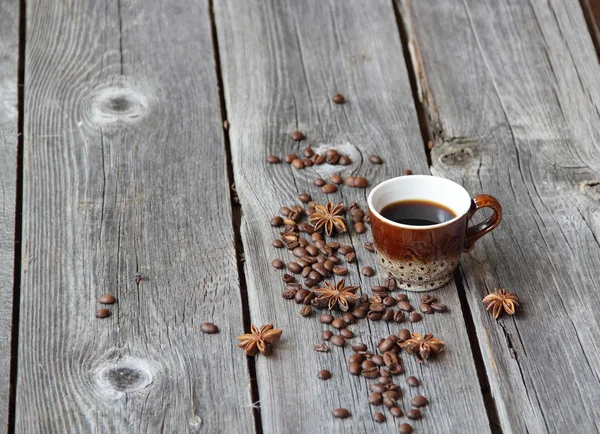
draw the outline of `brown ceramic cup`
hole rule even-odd
[[[419,175],[395,177],[378,185],[369,193],[368,201],[373,238],[378,257],[378,264],[385,272],[396,280],[399,287],[411,291],[427,291],[436,289],[446,284],[451,279],[454,269],[458,266],[462,252],[470,251],[478,239],[495,228],[500,223],[502,215],[501,205],[494,197],[482,194],[472,198],[462,186],[447,179],[433,176]],[[452,210],[456,217],[442,223],[424,226],[415,226],[397,223],[382,216],[380,212],[384,207],[392,203],[406,200],[423,200],[438,203]],[[476,225],[469,227],[469,221],[476,211],[485,207],[492,208],[493,214],[488,219]]]

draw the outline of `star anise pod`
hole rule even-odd
[[[428,359],[444,350],[445,343],[438,339],[434,338],[432,333],[429,333],[422,336],[416,333],[412,333],[411,338],[399,344],[403,350],[410,354],[414,354],[421,363],[423,359]]]
[[[319,205],[315,205],[315,212],[309,217],[309,221],[314,224],[314,230],[318,231],[322,228],[324,228],[327,235],[332,235],[334,230],[340,233],[346,232],[345,218],[343,217],[344,207],[343,203],[336,206],[331,202],[326,204],[326,206]]]
[[[516,306],[519,306],[519,300],[516,294],[508,292],[504,289],[495,289],[495,292],[484,297],[482,301],[488,310],[492,309],[493,316],[497,319],[503,311],[511,315],[515,313]]]
[[[238,347],[244,349],[246,355],[251,356],[255,356],[260,350],[260,354],[267,355],[271,353],[271,345],[277,343],[281,337],[282,331],[281,329],[274,329],[272,324],[268,324],[261,327],[260,330],[255,325],[251,325],[251,332],[237,337],[240,342],[238,343]]]
[[[345,286],[345,279],[341,279],[335,286],[329,282],[325,282],[326,287],[315,289],[314,291],[318,296],[317,301],[325,303],[331,311],[336,305],[341,311],[348,311],[351,303],[358,299],[358,296],[355,294],[359,286]]]

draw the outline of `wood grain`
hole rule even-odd
[[[311,345],[320,342],[321,331],[330,328],[319,323],[317,315],[307,320],[299,315],[299,306],[281,297],[283,272],[270,267],[273,259],[293,260],[290,252],[272,249],[271,242],[280,232],[268,224],[282,206],[300,204],[297,197],[300,192],[309,192],[317,202],[356,200],[366,210],[366,190],[343,187],[336,193],[325,196],[311,182],[319,176],[327,179],[334,173],[367,175],[372,186],[387,178],[400,175],[408,167],[416,173],[427,173],[428,169],[392,5],[385,1],[307,2],[278,1],[244,2],[230,0],[216,3],[215,9],[236,187],[243,208],[242,235],[245,247],[246,269],[251,318],[254,324],[273,323],[284,330],[282,340],[270,359],[258,357],[256,362],[262,422],[264,432],[396,432],[400,421],[389,416],[385,426],[372,422],[372,413],[381,409],[368,406],[368,381],[351,376],[345,367],[352,350],[333,347],[328,354],[312,352]],[[431,404],[425,411],[424,420],[413,423],[418,432],[488,432],[489,428],[455,286],[451,285],[438,293],[453,313],[432,316],[412,327],[417,332],[431,331],[448,342],[448,351],[437,360],[421,366],[405,355],[404,362],[408,373],[417,374],[424,385],[419,391],[430,398]],[[309,143],[318,153],[332,147],[350,156],[354,163],[347,167],[323,165],[299,171],[285,164],[267,165],[264,158],[270,154],[300,153]],[[361,285],[366,293],[384,277],[363,278],[358,271],[365,264],[375,265],[375,256],[361,246],[371,235],[339,236],[341,243],[352,243],[358,252],[359,264],[350,267],[349,282]],[[365,341],[372,350],[379,339],[410,325],[362,322],[350,328],[357,336],[353,341]],[[346,407],[352,414],[352,419],[334,420],[331,413],[336,407]],[[289,132],[303,130],[308,139],[300,143],[290,141]],[[333,371],[333,378],[325,383],[317,378],[317,372],[324,368]],[[401,377],[404,395],[403,407],[408,409],[411,395],[417,394],[416,389],[407,390]],[[349,102],[336,106],[330,99],[336,91],[344,94]],[[386,162],[382,165],[372,165],[366,158],[371,154],[380,154]],[[420,296],[410,295],[415,306]]]
[[[596,307],[600,301],[598,286],[600,219],[600,146],[600,70],[578,1],[509,0],[504,2],[472,0],[428,3],[404,0],[402,12],[408,27],[424,103],[428,112],[435,141],[432,157],[435,173],[460,181],[473,193],[485,192],[496,196],[504,206],[504,221],[496,231],[482,239],[465,261],[464,281],[488,375],[504,433],[599,432],[600,410],[596,404],[600,385],[600,349],[593,343],[600,334],[600,323]],[[519,294],[521,306],[516,316],[494,320],[481,303],[481,298],[497,287],[504,287]]]
[[[18,30],[19,2],[12,0],[0,2],[0,427],[5,429],[8,423],[10,374],[11,342],[14,273],[16,201],[18,116],[18,50],[19,34]]]
[[[27,2],[27,47],[22,288],[16,432],[216,432],[230,425],[237,432],[254,432],[245,356],[235,346],[235,336],[244,330],[234,247],[226,161],[207,3],[187,1],[151,2],[121,0],[116,2]],[[101,320],[94,317],[98,297],[106,292],[117,296],[118,304],[109,307],[112,316]],[[220,334],[202,335],[199,326],[208,320],[220,326]],[[136,283],[135,273],[141,272],[141,281]]]

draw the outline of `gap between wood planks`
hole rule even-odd
[[[23,198],[24,126],[24,97],[26,26],[26,0],[19,0],[19,17],[18,30],[19,34],[18,51],[18,76],[17,81],[18,89],[17,146],[15,217],[14,250],[12,319],[10,353],[9,394],[9,400],[7,432],[14,433],[15,429],[16,402],[18,361],[20,306],[21,270],[22,246],[22,220]]]
[[[211,25],[211,32],[212,38],[219,99],[222,124],[224,131],[224,138],[227,168],[227,177],[230,188],[232,212],[232,224],[235,238],[234,242],[242,308],[242,316],[245,333],[249,333],[251,324],[244,264],[244,248],[241,235],[241,221],[242,211],[239,202],[234,201],[235,191],[235,182],[231,152],[231,145],[229,135],[229,128],[225,126],[228,121],[223,85],[219,47],[214,9],[214,0],[208,0],[209,14]],[[255,425],[255,432],[259,434],[263,432],[259,405],[260,401],[254,357],[247,356],[247,364],[249,373],[253,416]]]
[[[415,51],[417,46],[411,45],[403,18],[396,1],[392,0],[395,15],[409,78],[420,130],[422,136],[424,149],[429,167],[432,167],[431,150],[429,145],[437,135],[431,125],[428,111],[421,100],[419,88],[421,84],[419,80],[424,80],[422,68],[415,66],[414,61],[419,62],[419,54]],[[475,364],[477,374],[492,434],[501,434],[502,430],[500,426],[495,400],[491,393],[489,380],[486,373],[485,366],[478,342],[476,329],[474,324],[473,317],[468,305],[462,278],[462,265],[454,273],[453,277],[455,282],[472,354]],[[596,2],[600,4],[600,0],[591,0]],[[580,0],[584,2],[588,0]]]

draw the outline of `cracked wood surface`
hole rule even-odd
[[[188,1],[150,2],[123,0],[116,2],[27,2],[23,249],[16,432],[217,432],[223,427],[235,427],[235,432],[254,432],[245,356],[235,346],[235,337],[243,328],[226,166],[208,4]],[[100,320],[94,317],[99,295],[112,292],[118,299],[110,317]],[[203,321],[215,322],[221,329],[218,335],[204,335],[199,328]],[[2,35],[11,21],[1,13]],[[3,1],[0,11],[16,18]],[[143,274],[139,284],[134,280],[137,271]]]
[[[18,77],[19,35],[18,30],[19,2],[12,0],[0,2],[0,372],[2,376],[0,380],[0,427],[6,428],[8,423],[10,378],[10,366],[13,295],[14,257],[15,253],[16,185],[17,174],[18,94]]]
[[[312,352],[311,345],[320,342],[321,331],[332,328],[320,324],[316,315],[308,319],[299,316],[299,305],[281,298],[283,272],[270,267],[273,259],[293,260],[290,253],[270,247],[279,232],[268,224],[282,205],[299,204],[298,193],[308,191],[318,203],[356,200],[366,210],[366,191],[342,186],[336,193],[326,196],[311,182],[319,176],[328,179],[334,173],[366,175],[373,186],[410,168],[416,173],[429,172],[402,52],[402,47],[391,1],[352,1],[338,2],[216,1],[215,10],[236,188],[243,208],[242,231],[246,261],[246,275],[252,323],[261,324],[272,322],[284,331],[282,339],[271,358],[257,357],[256,366],[263,431],[268,433],[299,432],[396,432],[401,419],[388,418],[386,425],[374,424],[371,413],[382,409],[368,406],[368,381],[349,375],[346,365],[352,349],[332,347],[330,354]],[[448,432],[481,433],[490,431],[455,286],[451,284],[436,294],[449,305],[452,313],[429,316],[415,325],[364,321],[350,327],[357,337],[352,342],[364,341],[372,350],[379,339],[406,327],[420,333],[430,331],[448,343],[447,351],[436,360],[419,366],[413,358],[403,354],[407,375],[416,374],[422,381],[420,392],[429,397],[431,403],[424,411],[424,420],[412,423],[419,432]],[[322,165],[299,171],[285,164],[266,165],[265,156],[299,152],[310,143],[318,153],[332,147],[350,156],[355,163],[347,167]],[[351,266],[348,281],[367,292],[385,276],[363,277],[357,272],[362,265],[375,265],[375,256],[361,245],[372,237],[368,234],[339,237],[343,244],[353,243],[360,263]],[[330,412],[339,406],[351,410],[352,419],[334,420]],[[410,399],[418,391],[407,388],[401,375],[404,397],[402,407],[408,410]],[[298,128],[308,136],[306,142],[292,142],[287,135]],[[366,161],[369,154],[381,154],[386,164],[376,166]],[[345,105],[335,105],[330,97],[339,91],[349,99]],[[320,381],[316,372],[326,368],[333,372],[332,380]],[[409,294],[416,307],[421,295]]]
[[[508,0],[500,3],[492,0],[438,1],[431,3],[403,0],[401,9],[413,45],[422,93],[435,142],[432,156],[434,173],[460,181],[472,192],[484,192],[496,196],[504,206],[504,221],[495,232],[485,237],[465,260],[463,279],[503,433],[599,432],[600,349],[594,343],[600,335],[598,272],[600,268],[600,180],[600,73],[597,57],[577,0]],[[481,298],[498,286],[518,293],[522,303],[516,318],[493,319],[481,303]]]

